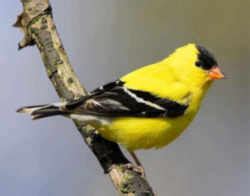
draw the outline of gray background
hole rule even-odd
[[[139,155],[146,168],[148,178],[158,195],[185,196],[215,195],[222,196],[242,196],[249,195],[250,158],[249,153],[249,99],[250,23],[249,0],[233,1],[223,0],[219,1],[215,0],[206,1],[194,0],[189,1],[179,0],[172,1],[162,0],[76,0],[66,1],[52,0],[55,18],[59,31],[72,63],[82,83],[90,90],[95,87],[118,77],[140,66],[154,62],[163,58],[175,48],[189,42],[196,42],[210,48],[215,54],[228,78],[215,84],[207,95],[202,108],[195,120],[185,133],[175,142],[166,148],[159,150],[140,151]],[[1,93],[0,102],[1,106],[0,141],[0,195],[9,196],[63,196],[102,195],[106,196],[115,195],[109,179],[105,176],[93,156],[84,144],[79,134],[76,130],[71,121],[59,117],[33,122],[29,118],[15,113],[15,109],[23,105],[52,102],[58,100],[54,90],[46,76],[37,48],[29,48],[17,53],[17,43],[23,35],[11,26],[21,9],[19,1],[3,1],[0,8],[0,60],[1,72],[0,83]]]

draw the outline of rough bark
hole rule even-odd
[[[21,0],[23,7],[23,12],[18,17],[14,26],[20,28],[24,33],[24,38],[19,43],[19,50],[30,45],[36,45],[39,50],[49,78],[51,81],[57,93],[62,100],[68,100],[77,99],[78,97],[86,95],[87,93],[80,83],[72,68],[56,28],[52,15],[52,11],[49,0]],[[102,167],[105,173],[107,173],[119,194],[120,195],[133,195],[137,196],[148,195],[154,195],[150,186],[146,179],[133,170],[129,169],[126,165],[130,162],[122,153],[118,145],[115,143],[108,141],[103,138],[91,127],[76,121],[73,121],[81,134],[85,142],[94,154]]]

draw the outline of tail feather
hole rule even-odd
[[[54,104],[41,105],[29,106],[23,107],[18,109],[17,112],[20,113],[25,113],[30,114],[33,120],[43,118],[52,116],[57,115],[62,115],[66,113],[62,109],[65,104],[63,103],[56,103]]]

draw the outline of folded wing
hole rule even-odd
[[[87,114],[99,116],[117,117],[165,117],[174,118],[180,116],[182,116],[188,107],[188,105],[184,105],[168,99],[158,97],[148,92],[141,91],[128,89],[124,86],[124,82],[118,80],[107,84],[91,92],[92,93],[88,96],[80,99],[67,104],[65,107],[73,113],[80,114]]]

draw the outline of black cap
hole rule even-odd
[[[198,59],[196,63],[197,66],[200,67],[205,70],[209,70],[213,67],[218,66],[217,63],[217,62],[212,53],[209,52],[205,47],[198,45],[196,45],[197,48],[199,52],[198,57]]]

